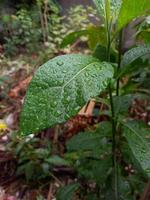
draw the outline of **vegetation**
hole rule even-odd
[[[36,6],[39,10],[37,22],[34,25],[31,13],[25,9],[21,9],[16,13],[15,20],[20,28],[13,28],[11,40],[8,36],[5,40],[6,55],[12,47],[17,50],[20,46],[24,47],[31,52],[39,49],[38,45],[42,42],[45,47],[52,46],[45,51],[51,51],[56,55],[58,50],[65,48],[83,39],[84,43],[87,43],[91,55],[74,53],[67,55],[60,55],[51,59],[40,67],[34,75],[28,88],[25,98],[20,116],[20,130],[12,134],[8,147],[17,158],[17,176],[25,175],[28,184],[40,185],[43,180],[48,179],[54,180],[59,184],[59,188],[55,191],[57,200],[70,200],[74,199],[97,200],[101,199],[108,200],[138,200],[142,194],[146,183],[150,177],[150,140],[149,121],[139,119],[131,114],[131,110],[136,101],[145,100],[149,101],[150,59],[149,57],[150,53],[149,16],[150,6],[148,1],[138,0],[107,0],[103,1],[97,0],[93,0],[96,6],[100,19],[96,19],[98,25],[92,25],[89,19],[89,15],[81,6],[71,9],[67,16],[60,17],[58,7],[51,2],[47,5],[47,1],[37,1]],[[96,105],[100,105],[100,110],[95,107],[93,111],[93,116],[102,119],[85,131],[81,131],[65,141],[63,152],[57,141],[61,139],[64,128],[62,124],[76,116],[85,104],[88,105],[92,100]],[[124,41],[126,28],[129,23],[135,23],[134,19],[139,19],[138,24],[134,25],[135,32],[134,36],[135,44],[126,50]],[[71,173],[70,183],[66,184],[62,183],[56,173],[59,170]],[[54,142],[44,136],[40,138],[39,135],[50,127],[55,130],[54,138]],[[87,11],[91,11],[92,17],[98,13],[89,7]],[[45,199],[41,195],[36,199]],[[80,15],[82,9],[84,10],[83,15]],[[22,34],[18,35],[18,29]],[[149,111],[149,105],[145,108]],[[8,29],[8,21],[6,27]],[[10,49],[7,45],[11,45]]]

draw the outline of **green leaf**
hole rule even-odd
[[[93,56],[97,58],[101,61],[107,61],[107,48],[99,44],[99,46],[98,44],[94,50]],[[116,58],[115,59],[115,54],[112,50],[110,53],[110,60],[111,62],[115,62]]]
[[[61,48],[63,48],[67,46],[68,45],[72,44],[78,39],[82,36],[87,36],[88,38],[88,42],[89,48],[93,50],[96,46],[98,44],[103,44],[101,45],[106,46],[107,44],[107,40],[106,35],[105,28],[101,26],[102,27],[98,26],[90,26],[85,29],[80,31],[73,32],[66,36],[63,40],[61,44]]]
[[[72,137],[67,143],[67,147],[68,151],[79,151],[90,150],[94,151],[100,149],[102,150],[103,144],[104,146],[106,145],[106,141],[103,141],[102,139],[108,136],[110,136],[111,129],[111,125],[110,122],[102,122],[104,123],[100,123],[100,125],[95,131],[87,132],[82,132]]]
[[[58,166],[68,166],[69,164],[66,160],[56,155],[54,155],[44,161],[48,162],[47,163]]]
[[[79,133],[79,134],[72,137],[67,144],[67,149],[70,151],[76,151],[81,150],[79,151],[86,150],[93,150],[97,147],[101,146],[101,141],[100,143],[101,135],[88,132],[84,132],[86,133]]]
[[[139,123],[135,121],[129,121],[125,123],[124,124],[124,135],[126,138],[131,149],[133,153],[133,154],[139,163],[146,174],[150,177],[150,143],[147,138],[149,138],[150,137],[150,133],[148,129],[147,129]]]
[[[146,15],[147,11],[150,10],[150,4],[149,0],[122,0],[122,4],[118,20],[118,30],[120,30],[132,20],[142,15]]]
[[[125,115],[123,114],[128,113],[128,110],[131,105],[132,102],[134,98],[134,96],[129,94],[128,95],[118,96],[114,96],[113,99],[114,107],[115,117],[118,117],[118,115]]]
[[[93,158],[83,158],[79,160],[77,165],[77,169],[79,176],[80,177],[85,179],[85,177],[88,181],[90,180],[94,181],[98,184],[104,184],[108,176],[111,171],[112,164],[112,160],[111,156],[105,155],[106,156],[102,159],[98,159],[96,160]]]
[[[110,80],[113,76],[114,71],[112,66],[108,63],[100,63],[99,60],[91,56],[83,55],[74,55],[69,55],[59,56],[49,61],[41,67],[37,71],[31,82],[27,92],[20,120],[20,126],[22,134],[28,134],[39,131],[59,123],[63,123],[72,116],[76,115],[79,111],[85,104],[88,100],[99,95],[101,91],[105,90]]]
[[[99,27],[101,26],[89,26],[88,28],[87,26],[88,40],[88,44],[90,49],[94,50],[96,48],[97,44],[101,44],[103,46],[107,46],[107,40],[106,31],[104,27],[103,26]]]
[[[59,200],[72,200],[73,198],[73,194],[79,189],[80,185],[77,183],[74,183],[67,185],[59,189],[56,195],[56,199]]]
[[[145,55],[150,54],[150,44],[142,44],[144,45],[140,45],[136,47],[131,49],[125,53],[122,59],[121,66],[123,67],[127,66],[137,59]]]
[[[79,31],[73,32],[64,37],[64,38],[60,46],[62,48],[67,47],[65,46],[70,45],[74,43],[78,38],[82,36],[86,36],[88,34],[87,31],[88,30],[83,30]]]
[[[119,13],[121,6],[122,0],[93,0],[95,4],[100,15],[100,16],[104,16],[102,17],[106,18],[106,14],[110,20],[110,18],[114,20],[115,20]]]

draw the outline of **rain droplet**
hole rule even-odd
[[[55,100],[53,103],[56,107],[57,103]]]
[[[58,61],[57,64],[57,65],[62,66],[64,63],[62,61]]]
[[[66,100],[69,101],[71,100],[71,97],[69,95]]]

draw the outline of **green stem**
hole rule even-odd
[[[115,116],[113,100],[112,91],[111,83],[110,82],[108,89],[109,87],[109,94],[111,109],[111,115],[112,131],[112,162],[114,170],[114,194],[115,200],[119,200],[118,187],[118,172],[117,159],[116,148],[117,150],[116,139],[116,127]],[[110,35],[111,31],[111,23],[108,22],[107,17],[106,15],[106,23],[107,39],[107,61],[110,62],[110,55],[111,39]]]
[[[118,61],[117,74],[119,71],[121,66],[121,62],[122,48],[122,29],[119,35],[119,42],[118,55]],[[120,82],[120,78],[117,79],[116,90],[116,96],[119,96],[119,90]]]

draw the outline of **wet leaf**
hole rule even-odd
[[[36,73],[31,82],[28,90],[26,96],[23,108],[21,115],[20,124],[21,132],[24,134],[28,134],[39,131],[46,128],[50,127],[56,124],[64,122],[72,116],[76,115],[79,111],[85,104],[88,100],[99,95],[101,91],[105,90],[110,80],[113,76],[113,67],[108,63],[102,63],[97,59],[91,56],[83,55],[69,55],[59,56],[49,61],[41,67],[39,69]]]
[[[147,128],[141,125],[141,123],[139,123],[136,121],[129,121],[125,123],[124,124],[124,136],[125,136],[132,151],[139,164],[140,164],[145,173],[150,177],[150,144],[147,138],[148,137],[150,136],[150,132],[148,132]]]

